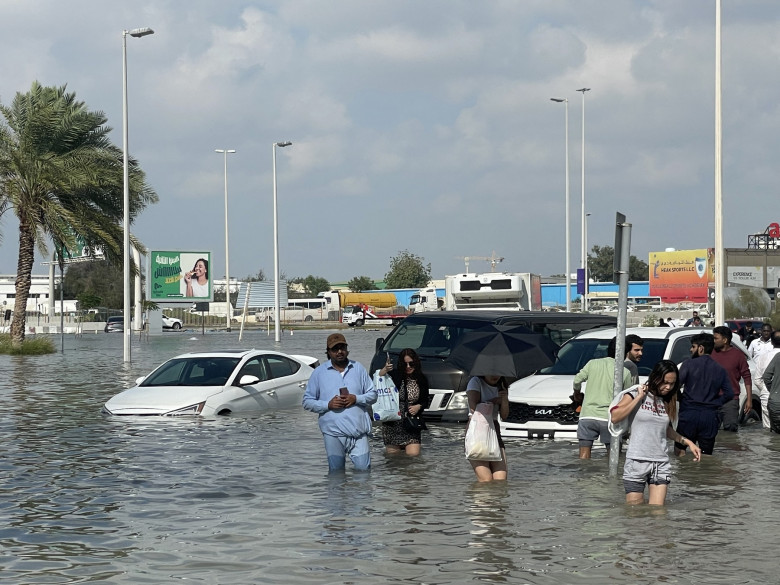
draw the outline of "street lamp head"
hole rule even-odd
[[[215,149],[215,152],[220,153],[234,153],[237,151],[233,149]]]
[[[149,35],[154,34],[154,31],[150,28],[145,27],[141,28],[137,28],[132,30],[127,33],[131,36],[137,38]]]
[[[278,147],[286,147],[292,145],[292,142],[290,141],[285,141],[281,142],[276,142],[274,145]]]
[[[586,88],[584,87],[580,89],[575,90],[583,93],[583,95],[584,97],[584,93],[591,90],[590,88]]]
[[[550,100],[556,102],[561,103],[569,101],[566,99],[568,98],[550,98]]]

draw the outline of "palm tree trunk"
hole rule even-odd
[[[15,299],[13,317],[11,325],[11,342],[13,346],[20,347],[25,338],[26,316],[26,308],[31,286],[31,277],[34,260],[34,254],[35,242],[33,233],[27,224],[20,222],[19,233],[19,253],[15,286]]]

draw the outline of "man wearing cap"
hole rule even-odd
[[[339,332],[328,336],[326,344],[328,361],[316,368],[308,381],[302,403],[305,409],[319,414],[318,424],[323,435],[330,471],[339,471],[345,468],[346,455],[349,455],[356,470],[370,470],[370,447],[368,437],[372,426],[367,407],[377,401],[377,393],[367,372],[361,364],[348,358],[349,352],[345,337]]]

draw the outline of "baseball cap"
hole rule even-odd
[[[339,333],[334,333],[328,336],[326,345],[327,349],[331,349],[335,346],[341,344],[347,344],[346,339],[343,334]]]

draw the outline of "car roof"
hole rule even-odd
[[[573,317],[582,322],[603,323],[607,321],[616,321],[616,317],[594,314],[553,311],[511,311],[489,310],[457,310],[453,311],[427,311],[413,314],[406,317],[405,322],[418,322],[425,323],[429,321],[440,321],[444,319],[449,319],[467,321],[475,321],[499,324],[511,324],[515,322],[524,322],[529,320],[543,320],[550,323],[561,321],[570,321]]]
[[[706,332],[711,332],[711,328],[703,327],[679,327],[675,328],[661,327],[632,327],[626,329],[626,335],[633,334],[637,335],[643,339],[668,339],[680,333],[697,331]],[[599,339],[610,339],[616,335],[617,331],[617,327],[602,327],[585,331],[576,336],[574,339],[594,338]]]

